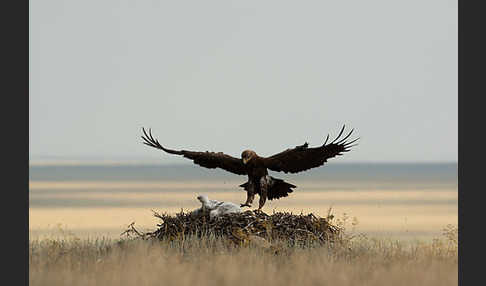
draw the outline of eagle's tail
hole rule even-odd
[[[292,184],[288,183],[281,179],[276,178],[269,176],[270,178],[270,183],[269,188],[267,192],[267,199],[271,200],[276,199],[278,199],[282,197],[287,197],[289,193],[290,193],[294,192],[292,188],[296,188],[296,186]],[[239,186],[242,187],[248,192],[249,184],[248,182],[245,183]]]
[[[296,186],[292,184],[288,183],[281,179],[275,178],[274,178],[270,176],[271,180],[270,186],[267,195],[268,200],[278,199],[282,197],[287,197],[289,193],[290,193],[294,192],[292,188],[296,188]]]

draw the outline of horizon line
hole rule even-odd
[[[158,162],[150,160],[79,160],[71,159],[61,160],[57,159],[53,160],[29,160],[29,167],[42,166],[131,166],[180,166],[198,166],[191,162]],[[339,161],[341,162],[332,162],[332,165],[341,165],[364,164],[417,164],[458,164],[458,161],[349,161],[345,162]]]

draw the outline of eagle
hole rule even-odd
[[[291,148],[276,154],[269,157],[260,157],[255,151],[249,150],[244,150],[241,154],[241,159],[226,154],[222,152],[204,152],[181,150],[172,150],[164,147],[153,136],[150,128],[148,133],[142,127],[143,135],[140,137],[144,140],[142,143],[154,148],[162,150],[170,154],[179,155],[192,160],[196,164],[210,169],[219,168],[238,175],[244,175],[248,176],[248,181],[240,185],[247,193],[247,198],[245,203],[241,204],[241,207],[251,207],[256,193],[259,195],[259,206],[257,211],[260,212],[267,199],[271,200],[286,197],[291,193],[296,186],[285,181],[268,175],[268,170],[287,173],[297,173],[313,168],[321,166],[329,159],[343,154],[358,144],[354,144],[359,138],[348,140],[354,129],[353,129],[345,136],[341,138],[345,128],[344,124],[337,137],[328,144],[329,135],[328,134],[323,145],[309,148],[308,143]]]

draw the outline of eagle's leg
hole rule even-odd
[[[265,176],[260,179],[260,192],[259,207],[257,211],[260,212],[266,201],[267,197],[267,193],[269,185],[269,183],[268,176]]]
[[[240,205],[240,207],[242,207],[246,206],[251,207],[251,205],[254,199],[255,194],[253,192],[249,191],[247,191],[247,199],[245,203]]]
[[[246,206],[251,207],[251,205],[254,199],[255,194],[254,189],[254,184],[253,184],[250,179],[249,184],[247,191],[247,199],[245,203],[244,204],[240,204],[240,207],[242,207]]]

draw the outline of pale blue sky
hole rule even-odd
[[[158,160],[169,163],[183,163],[185,159],[163,154],[140,143],[141,126],[151,127],[155,136],[168,147],[204,151],[221,151],[238,157],[243,149],[251,148],[261,155],[266,156],[308,141],[311,146],[321,144],[327,134],[336,135],[343,123],[353,128],[362,139],[359,146],[335,162],[457,161],[457,1],[431,0],[392,1],[388,0],[343,1],[101,1],[31,0],[30,5],[30,161],[54,158],[94,160]]]

